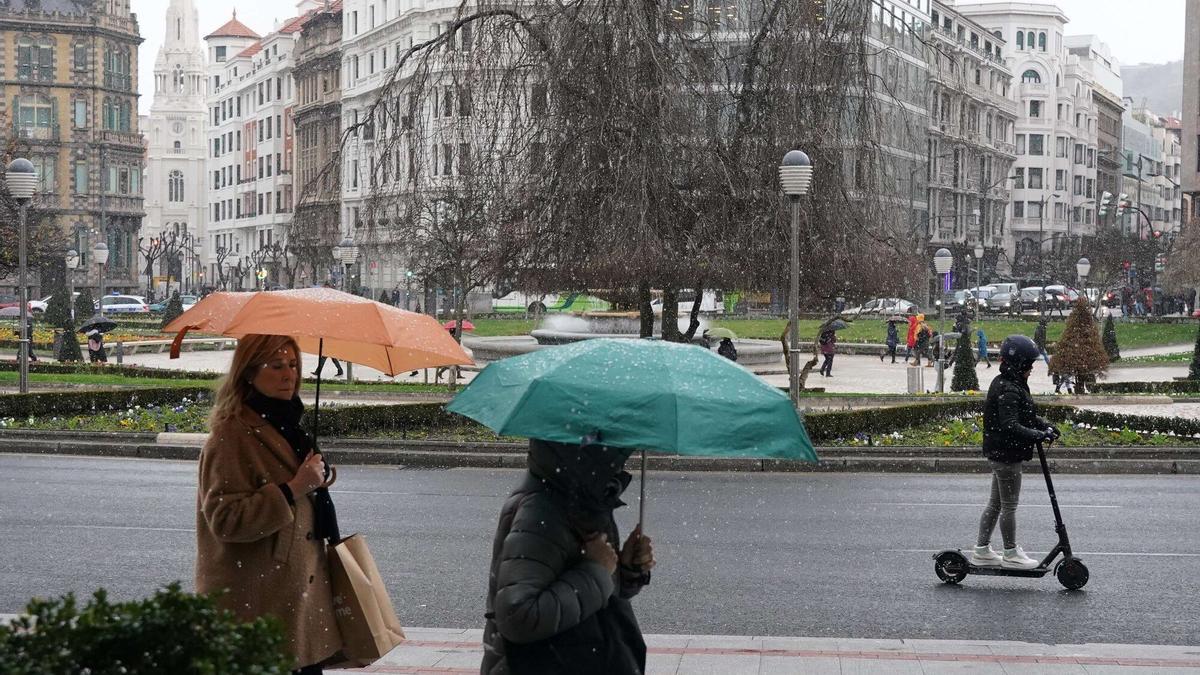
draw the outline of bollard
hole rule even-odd
[[[119,366],[123,364],[123,343],[119,340],[115,345],[115,352],[117,363]]]
[[[347,383],[353,382],[353,364],[349,361],[345,361],[345,378]]]

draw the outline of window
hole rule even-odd
[[[1017,31],[1016,35],[1016,39],[1017,49],[1020,50],[1024,49],[1024,35],[1023,31]]]
[[[77,194],[88,194],[90,187],[89,182],[89,172],[86,162],[77,162],[73,164],[74,174],[74,192]]]
[[[1025,214],[1024,211],[1024,202],[1020,201],[1016,201],[1012,203],[1013,210],[1013,214],[1014,218],[1023,218]]]
[[[86,70],[88,66],[88,47],[86,42],[79,42],[74,45],[73,52],[73,67],[77,70]]]
[[[459,155],[458,159],[459,165],[459,174],[464,176],[471,175],[470,160],[470,143],[459,143],[458,150]]]
[[[1045,32],[1040,32],[1038,36],[1038,46],[1039,50],[1045,52],[1047,48],[1047,36]]]
[[[1029,168],[1029,189],[1043,189],[1043,168]]]
[[[465,87],[458,87],[458,115],[461,117],[470,117],[472,109],[472,102],[469,88]]]
[[[80,129],[88,127],[87,110],[87,103],[86,99],[76,99],[74,102],[74,115],[73,117],[74,127]]]
[[[1066,174],[1065,170],[1059,170],[1055,171],[1055,190],[1066,190]]]
[[[1045,136],[1041,134],[1031,134],[1029,137],[1029,154],[1040,156],[1044,154],[1044,147],[1043,145]]]
[[[1084,146],[1081,144],[1075,144],[1074,153],[1074,164],[1084,164]]]
[[[106,87],[123,91],[132,91],[132,84],[131,65],[132,61],[130,49],[124,46],[110,45],[105,48],[104,73],[104,82]]]
[[[222,62],[226,61],[227,57],[227,47],[223,46],[219,46],[214,48],[214,59],[218,62]]]
[[[1066,137],[1060,136],[1056,138],[1056,152],[1055,156],[1059,158],[1067,158],[1067,148],[1068,146]]]
[[[53,108],[50,100],[42,96],[35,95],[17,98],[17,123],[19,127],[25,130],[31,135],[35,135],[36,129],[49,129],[53,123]]]
[[[1042,218],[1042,209],[1043,203],[1031,201],[1027,203],[1026,213],[1028,217],[1038,219]]]
[[[351,162],[351,187],[357,189],[359,186],[359,160],[356,159]]]
[[[1023,134],[1017,134],[1016,137],[1017,154],[1022,155],[1026,154],[1026,136]]]
[[[1073,179],[1073,187],[1072,194],[1078,196],[1083,194],[1083,176],[1074,176]]]
[[[1034,118],[1040,118],[1042,115],[1042,109],[1043,105],[1042,101],[1036,100],[1031,100],[1029,103],[1029,117]]]
[[[453,175],[453,147],[449,144],[442,144],[443,163],[442,170],[442,175],[447,176]]]
[[[441,110],[443,117],[450,117],[454,115],[453,98],[453,89],[450,87],[445,87],[443,92]]]
[[[36,41],[29,38],[20,38],[17,43],[17,75],[20,80],[54,81],[54,42],[47,38]]]
[[[1094,198],[1094,193],[1095,181],[1092,179],[1087,179],[1085,185],[1085,197],[1090,198]]]
[[[1014,171],[1014,189],[1024,189],[1025,185],[1025,168],[1016,168]]]
[[[1028,69],[1022,74],[1021,81],[1023,83],[1041,83],[1041,78],[1039,73],[1033,69]]]

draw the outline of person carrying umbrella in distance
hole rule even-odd
[[[100,362],[107,363],[107,353],[104,347],[104,341],[103,334],[116,329],[116,323],[103,315],[97,314],[81,324],[79,331],[87,336],[87,344],[90,363]]]
[[[688,455],[758,457],[816,461],[816,455],[789,397],[741,367],[701,347],[654,340],[592,339],[490,363],[447,407],[504,435],[530,437],[529,471],[503,508],[494,545],[489,586],[482,673],[643,673],[645,648],[627,598],[647,582],[655,560],[650,540],[645,534],[646,448]],[[642,451],[638,524],[617,553],[618,534],[608,523],[629,480],[622,467],[634,449]],[[742,413],[719,425],[711,425],[712,416],[736,406]]]
[[[898,330],[896,326],[897,322],[904,320],[897,317],[888,318],[887,325],[887,332],[885,342],[888,351],[880,354],[880,359],[882,363],[885,359],[885,357],[890,355],[892,364],[896,363],[896,353],[899,340],[898,334]]]
[[[738,353],[733,341],[737,336],[730,329],[722,327],[717,327],[703,331],[705,338],[719,338],[720,342],[716,353],[734,362],[738,361]]]

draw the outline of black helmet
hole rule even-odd
[[[1002,343],[1000,349],[1000,355],[1002,362],[1007,364],[1019,371],[1028,369],[1042,354],[1032,339],[1025,335],[1009,335]]]

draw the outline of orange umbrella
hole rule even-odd
[[[177,358],[182,338],[189,331],[236,337],[252,334],[292,335],[303,352],[322,355],[361,364],[391,375],[422,368],[474,364],[462,348],[433,317],[403,310],[327,287],[267,292],[216,292],[201,300],[163,328],[163,332],[176,333],[170,358]]]

